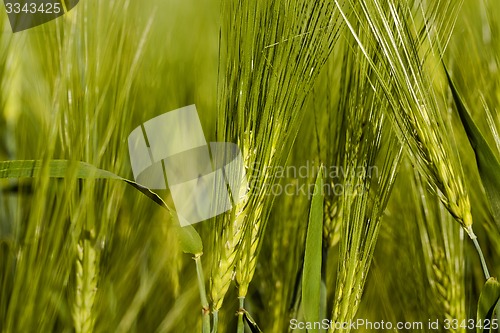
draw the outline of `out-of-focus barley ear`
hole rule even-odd
[[[92,333],[95,321],[93,309],[98,282],[99,262],[99,255],[90,240],[85,239],[78,242],[76,251],[77,259],[75,264],[76,282],[74,301],[72,311],[74,326],[77,333]]]
[[[450,276],[453,272],[450,271],[448,267],[448,261],[442,248],[436,250],[435,255],[433,259],[432,270],[431,274],[434,275],[433,287],[439,303],[444,314],[445,319],[451,320],[462,317],[457,317],[457,310],[455,307],[455,302],[462,303],[464,294],[455,295],[456,287],[462,287],[463,284],[458,284],[453,287]],[[451,332],[462,332],[465,330],[456,328],[457,330],[452,329]],[[458,315],[462,316],[466,314],[461,310]]]
[[[453,217],[448,214],[446,209],[439,199],[427,191],[420,175],[414,172],[412,191],[415,201],[421,203],[416,216],[420,237],[427,278],[432,292],[430,296],[437,307],[438,311],[435,316],[450,320],[467,317],[465,306],[465,289],[464,285],[465,273],[464,229],[452,221]],[[465,332],[465,328],[451,327],[450,332]]]
[[[342,215],[342,211],[339,207],[339,201],[331,197],[325,197],[324,210],[324,216],[325,220],[324,223],[324,236],[326,243],[326,247],[333,247],[338,244],[341,235]],[[334,185],[332,182],[332,189]]]

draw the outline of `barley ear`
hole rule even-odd
[[[76,255],[76,286],[75,291],[76,293],[72,311],[74,325],[76,333],[91,333],[93,330],[95,319],[93,311],[94,302],[97,289],[98,275],[99,268],[98,267],[99,259],[98,254],[95,249],[90,240],[85,239],[78,241]]]
[[[244,232],[244,227],[246,212],[241,210],[242,206],[238,206],[236,213],[226,215],[220,225],[216,227],[215,240],[215,247],[216,251],[213,257],[214,259],[211,273],[210,284],[210,292],[213,311],[220,311],[224,298],[234,277],[234,273],[236,261],[239,257],[238,249],[243,238]]]
[[[460,4],[443,7],[428,7],[424,4],[419,8],[406,3],[385,2],[378,0],[363,0],[357,5],[351,2],[351,7],[355,9],[354,21],[344,16],[350,29],[368,60],[391,106],[388,114],[401,141],[407,143],[410,158],[449,211],[466,230],[472,223],[470,200],[465,187],[463,171],[458,153],[453,147],[449,134],[450,128],[449,123],[445,122],[431,80],[426,70],[432,69],[432,55],[436,56],[436,51],[449,36],[453,27]],[[375,43],[383,52],[384,56],[379,59],[385,66],[378,66],[378,58],[369,54],[369,47]],[[415,31],[432,31],[429,44],[415,36]],[[361,21],[362,31],[357,31],[353,25]],[[370,36],[371,41],[364,42],[362,36]],[[387,77],[391,77],[392,84],[388,84]],[[421,16],[420,20],[414,20],[415,16]]]

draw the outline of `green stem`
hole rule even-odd
[[[237,333],[244,333],[244,323],[243,319],[244,311],[244,304],[245,298],[243,297],[238,297],[239,301],[238,320]]]
[[[214,310],[216,311],[213,311],[213,322],[212,333],[217,333],[218,327],[218,310]]]
[[[202,307],[202,333],[210,333],[210,310],[208,301],[206,293],[204,276],[203,269],[200,258],[202,254],[197,254],[194,258],[196,264],[197,276],[199,288]]]
[[[472,240],[477,251],[479,255],[481,263],[484,273],[486,280],[487,280],[491,277],[485,260],[482,250],[477,239],[477,237],[474,233],[471,226],[469,226],[466,230],[469,236]]]

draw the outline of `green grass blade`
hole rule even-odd
[[[327,314],[328,304],[327,305],[328,299],[328,290],[324,281],[321,281],[320,300],[320,308],[319,306],[320,311],[319,316],[320,314],[320,320],[327,318]],[[326,332],[326,330],[322,330],[321,332]]]
[[[497,331],[495,327],[499,324],[496,320],[496,316],[494,315],[495,309],[500,299],[500,283],[494,278],[489,278],[485,284],[482,289],[478,304],[477,319],[478,326],[476,331],[478,333],[493,332]]]
[[[75,177],[78,179],[108,179],[121,180],[132,186],[147,196],[165,209],[170,210],[164,201],[155,193],[149,189],[133,181],[121,177],[109,171],[100,169],[94,166],[84,162],[80,162],[65,160],[49,160],[47,164],[46,176],[50,178],[65,178],[72,169],[76,171]],[[39,176],[42,171],[43,174],[44,162],[40,160],[15,160],[11,161],[0,161],[0,179],[11,178],[33,178]]]
[[[315,188],[311,203],[306,241],[303,276],[302,283],[302,298],[305,318],[307,322],[318,322],[320,313],[321,285],[322,244],[323,216],[323,203],[324,199],[323,186],[323,177],[321,167],[315,183]],[[311,332],[318,332],[318,329],[312,329]]]
[[[491,206],[492,213],[497,224],[500,225],[500,172],[500,163],[479,129],[474,122],[452,80],[445,66],[445,68],[448,80],[460,118],[476,156],[476,161],[482,182]]]
[[[262,333],[262,330],[261,330],[256,322],[247,311],[244,311],[244,318],[248,325],[252,333]]]
[[[50,160],[46,162],[39,160],[14,160],[12,161],[0,161],[0,179],[15,178],[34,178],[38,176],[47,176],[50,178],[64,178],[73,171],[77,179],[97,179],[120,180],[125,182],[133,187],[170,212],[174,216],[172,209],[168,206],[160,196],[151,190],[131,180],[119,176],[109,171],[97,168],[89,163],[65,160]],[[203,252],[202,240],[196,230],[191,226],[181,227],[176,224],[175,231],[183,252],[197,255]]]
[[[182,252],[188,254],[192,254],[199,257],[203,252],[203,244],[200,236],[193,226],[189,225],[182,227],[176,223],[175,227],[175,231],[177,235],[177,238],[181,247]]]

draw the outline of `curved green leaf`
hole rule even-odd
[[[321,281],[320,301],[320,320],[327,318],[327,299],[328,293],[326,285],[327,284],[323,281]]]
[[[459,115],[468,137],[470,143],[475,153],[476,161],[481,179],[489,201],[493,216],[497,224],[500,225],[500,163],[479,129],[474,122],[452,80],[445,66],[445,70],[457,109]]]
[[[70,175],[74,175],[77,179],[107,179],[124,181],[148,197],[156,203],[168,211],[174,216],[172,209],[168,206],[160,196],[148,188],[141,185],[133,181],[119,176],[109,171],[101,169],[87,163],[78,161],[60,160],[50,160],[46,161],[36,160],[15,160],[11,161],[0,161],[0,179],[15,178],[33,178],[43,176],[54,178],[64,178]],[[203,249],[202,241],[199,235],[191,225],[184,227],[174,227],[183,252],[194,254],[201,254]]]
[[[0,179],[11,178],[34,178],[38,176],[44,175],[50,178],[65,178],[73,171],[75,172],[74,176],[79,179],[107,179],[122,180],[135,188],[147,196],[160,206],[170,211],[172,211],[161,198],[155,193],[149,189],[133,181],[121,177],[109,171],[101,169],[87,163],[78,161],[60,160],[50,160],[46,161],[36,160],[14,160],[12,161],[0,161]]]
[[[250,315],[248,312],[249,311],[244,310],[244,318],[250,328],[251,332],[254,333],[262,333],[262,331],[259,327],[256,322]]]
[[[184,226],[176,225],[175,230],[177,234],[177,238],[179,241],[181,249],[184,253],[196,255],[201,255],[203,252],[203,244],[200,236],[193,226],[191,225]]]
[[[488,279],[483,288],[481,292],[478,304],[477,317],[477,333],[485,333],[496,332],[499,324],[497,316],[495,314],[495,309],[499,303],[500,297],[500,284],[494,277]]]
[[[303,273],[302,282],[302,297],[305,320],[308,322],[318,322],[320,319],[321,289],[322,242],[323,220],[323,201],[324,201],[322,168],[320,168],[316,181],[309,214],[309,219],[307,231]],[[318,332],[318,329],[312,329],[311,332]]]

